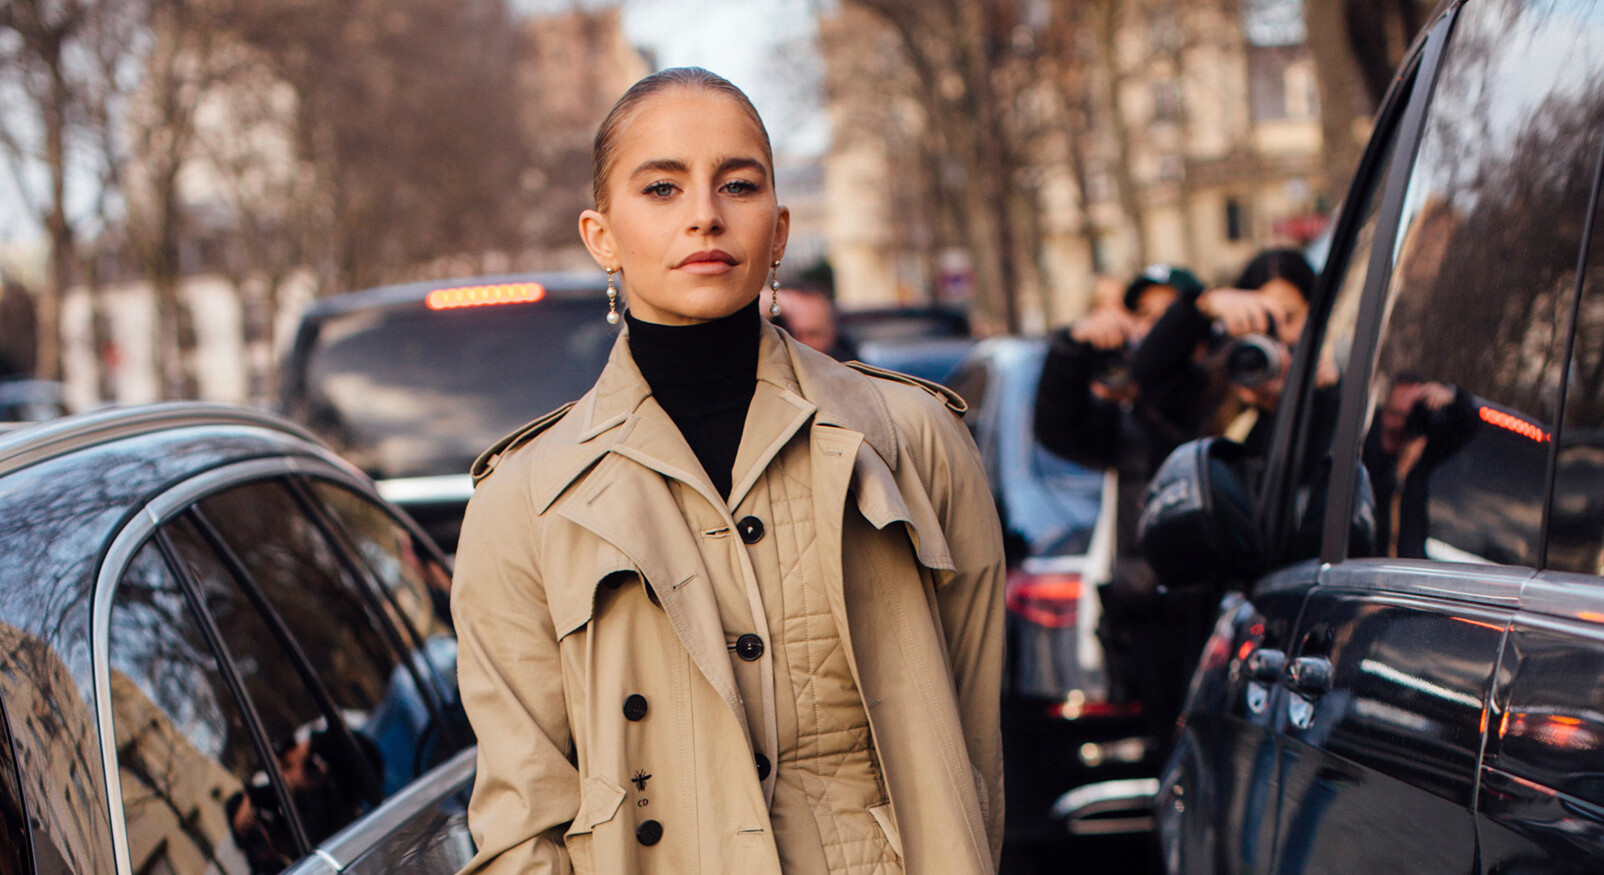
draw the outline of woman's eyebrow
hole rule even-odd
[[[767,166],[760,160],[749,157],[729,157],[721,160],[717,166],[717,175],[721,175],[738,170],[746,170],[755,171],[767,179]]]
[[[688,166],[682,161],[678,159],[652,159],[639,164],[630,175],[634,176],[648,171],[683,174],[688,172]]]

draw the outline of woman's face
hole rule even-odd
[[[1272,279],[1258,289],[1259,294],[1268,296],[1281,304],[1287,318],[1277,325],[1277,332],[1281,341],[1289,346],[1296,343],[1300,336],[1308,315],[1308,305],[1296,285],[1285,279],[1277,277]]]
[[[783,256],[788,232],[789,210],[778,205],[761,133],[754,122],[733,99],[716,93],[680,87],[648,97],[619,131],[616,158],[606,182],[610,200],[606,214],[587,209],[580,217],[580,232],[589,250],[602,268],[620,268],[630,309],[636,318],[661,324],[691,324],[724,317],[741,309],[759,294],[772,264]]]

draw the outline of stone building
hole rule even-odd
[[[1045,120],[1031,144],[1021,183],[1032,187],[1037,270],[1025,273],[1014,295],[1024,331],[1061,323],[1085,312],[1098,276],[1128,277],[1148,262],[1167,261],[1189,265],[1207,280],[1225,282],[1262,246],[1305,244],[1321,232],[1331,200],[1318,191],[1323,156],[1315,71],[1297,0],[1264,0],[1254,3],[1124,3],[1110,41],[1087,33],[1077,42],[1083,63],[1076,96],[1056,81],[1026,90],[1017,103]],[[934,177],[917,157],[919,114],[895,88],[831,88],[829,108],[838,136],[826,160],[831,255],[841,300],[849,305],[963,296],[964,252],[941,244],[941,231],[926,209],[908,209]],[[895,41],[876,20],[846,5],[823,29],[825,56],[833,76],[867,77],[877,73],[862,53],[872,48],[888,84],[909,73],[895,67]]]

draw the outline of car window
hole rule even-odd
[[[411,629],[426,639],[451,634],[449,603],[451,580],[449,572],[419,545],[409,529],[394,518],[382,506],[347,488],[320,479],[311,482],[311,489],[330,509],[379,583],[386,589],[394,606]]]
[[[1464,6],[1447,54],[1404,204],[1375,370],[1369,393],[1370,422],[1361,455],[1374,493],[1380,554],[1399,557],[1528,565],[1537,564],[1548,456],[1575,272],[1604,121],[1604,6],[1553,1],[1517,4],[1481,3]]]
[[[427,758],[434,761],[470,743],[471,736],[465,716],[461,715],[456,678],[457,643],[450,624],[449,606],[451,573],[420,544],[409,529],[378,504],[348,488],[317,479],[310,487],[334,514],[343,533],[350,539],[372,577],[384,588],[389,597],[382,603],[391,611],[394,623],[406,633],[409,649],[423,657],[417,661],[420,673],[434,679],[437,700],[449,713],[451,726],[458,730],[455,736],[425,740],[441,746]]]
[[[1362,217],[1346,257],[1329,260],[1327,269],[1341,273],[1324,285],[1335,290],[1323,328],[1312,329],[1308,336],[1318,338],[1320,344],[1314,390],[1305,401],[1303,427],[1296,446],[1307,448],[1299,459],[1293,459],[1296,489],[1291,509],[1293,522],[1287,558],[1295,560],[1319,555],[1320,540],[1340,395],[1341,376],[1349,371],[1351,353],[1354,347],[1359,306],[1369,273],[1382,199],[1402,125],[1394,124],[1374,173],[1361,197],[1351,200],[1348,208],[1360,210]],[[1277,410],[1277,415],[1291,415],[1292,409]]]
[[[124,816],[133,871],[240,875],[278,872],[300,855],[263,758],[203,632],[176,578],[152,544],[138,554],[118,583],[109,622],[110,691]]]
[[[4,701],[0,699],[0,875],[21,875],[32,872],[33,866],[25,808],[9,724]]]
[[[195,580],[200,600],[215,626],[263,729],[309,842],[319,843],[371,808],[382,766],[379,753],[371,742],[351,735],[333,715],[339,713],[311,683],[311,668],[287,648],[284,636],[261,611],[246,582],[215,552],[212,542],[187,517],[165,526],[179,560]],[[320,666],[344,661],[348,655],[311,650]]]
[[[381,762],[383,792],[387,797],[415,778],[428,760],[430,739],[439,729],[436,703],[430,698],[417,666],[407,664],[397,655],[404,642],[382,614],[381,599],[360,581],[316,522],[304,512],[285,482],[269,481],[243,485],[204,499],[198,506],[310,660],[318,680],[368,756]]]
[[[1604,575],[1604,229],[1595,217],[1584,285],[1577,312],[1573,355],[1567,373],[1564,419],[1558,440],[1555,478],[1547,534],[1546,566],[1558,570]]]
[[[361,310],[331,317],[322,324],[304,367],[308,398],[291,401],[291,414],[307,422],[344,456],[378,479],[464,473],[480,451],[519,425],[583,395],[601,372],[617,332],[605,322],[601,297],[594,302],[548,299],[532,303],[435,311],[420,308]]]

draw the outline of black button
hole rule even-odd
[[[631,721],[638,721],[644,718],[648,710],[648,703],[644,696],[637,694],[632,694],[626,698],[623,707],[624,716]]]
[[[765,780],[771,772],[771,764],[769,759],[762,753],[757,753],[755,758],[757,773],[760,781]]]
[[[736,526],[742,540],[747,544],[754,544],[763,537],[765,530],[763,522],[754,516],[748,516],[737,522]]]
[[[649,846],[654,845],[661,839],[663,832],[662,824],[655,820],[646,820],[637,827],[636,834],[638,840],[642,845]]]
[[[743,661],[753,661],[761,657],[764,652],[764,646],[762,640],[756,634],[748,633],[738,637],[735,646],[735,652]]]

